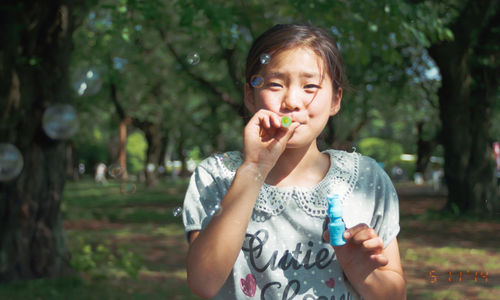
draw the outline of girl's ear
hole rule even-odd
[[[244,97],[244,103],[248,111],[252,113],[252,114],[255,113],[255,104],[253,94],[253,90],[249,85],[248,83],[245,84]]]
[[[330,116],[332,116],[336,115],[339,111],[341,107],[341,103],[343,92],[342,88],[340,86],[337,91],[333,96],[333,97],[330,110]]]

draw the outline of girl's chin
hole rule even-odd
[[[310,145],[310,143],[308,143],[305,141],[298,139],[300,138],[294,137],[292,134],[292,136],[288,141],[286,145],[286,148],[294,149],[306,147]]]

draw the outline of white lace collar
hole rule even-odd
[[[290,199],[294,199],[298,206],[302,209],[309,215],[315,217],[325,217],[327,208],[326,195],[333,193],[340,195],[340,199],[344,203],[350,196],[358,179],[359,161],[360,156],[357,152],[349,153],[344,151],[332,150],[324,151],[330,155],[330,167],[325,177],[319,183],[312,187],[298,187],[294,186],[280,187],[272,186],[264,183],[259,193],[254,209],[259,212],[274,216],[280,214],[286,207]],[[233,178],[236,170],[243,161],[243,155],[239,152],[229,152],[218,156],[222,163],[223,172]]]

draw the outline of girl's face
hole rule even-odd
[[[323,60],[312,49],[301,47],[283,51],[273,56],[268,64],[261,67],[260,74],[265,82],[261,88],[250,88],[247,83],[245,87],[245,103],[250,112],[254,113],[261,109],[271,110],[281,116],[288,115],[292,120],[301,124],[294,132],[287,144],[288,148],[297,148],[310,145],[318,136],[326,125],[329,118],[339,112],[342,95],[342,91],[340,87],[336,93],[332,86],[332,80],[325,70]]]

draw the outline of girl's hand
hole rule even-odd
[[[383,241],[372,228],[365,224],[359,224],[343,232],[346,244],[342,246],[333,246],[337,257],[337,259],[347,277],[351,282],[362,281],[377,268],[385,266],[388,264],[388,260],[386,256],[382,254],[384,247],[384,243]],[[322,234],[325,241],[329,242],[329,234],[327,230]]]
[[[287,143],[294,131],[299,126],[299,122],[293,122],[288,128],[282,127],[280,116],[272,111],[261,109],[255,113],[246,126],[244,130],[244,158],[246,163],[255,164],[264,178],[267,174],[274,166],[280,156],[284,152]]]

